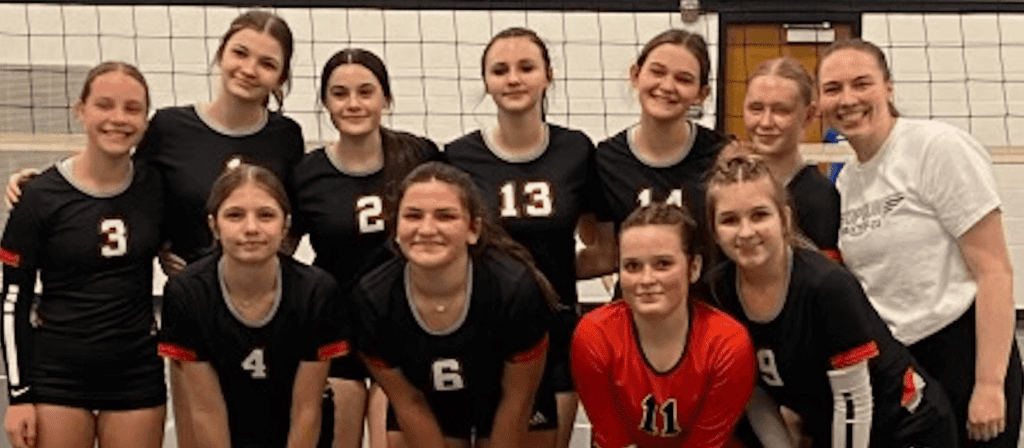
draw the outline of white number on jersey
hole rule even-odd
[[[464,383],[463,374],[460,362],[456,359],[437,359],[432,366],[432,374],[435,390],[440,391],[450,391],[459,390],[464,388]]]
[[[678,435],[680,431],[678,420],[676,399],[668,399],[659,407],[656,399],[652,394],[648,394],[642,402],[643,413],[641,422],[639,427],[643,431],[654,436],[671,437]],[[659,433],[656,423],[656,412],[660,408],[663,420],[663,428]]]
[[[771,386],[783,386],[783,381],[778,372],[774,354],[772,350],[765,348],[757,350],[756,356],[758,364],[758,368],[765,383]]]
[[[377,196],[365,196],[359,198],[356,203],[359,231],[362,234],[379,232],[384,230],[385,225],[383,217],[383,206],[381,198]]]
[[[122,256],[127,252],[127,228],[125,224],[121,219],[112,218],[110,219],[105,219],[100,223],[99,230],[104,239],[101,245],[101,255],[108,258]]]
[[[665,203],[669,205],[674,205],[679,207],[683,207],[682,200],[682,189],[673,189],[666,199]],[[640,207],[650,205],[652,197],[652,193],[650,188],[645,188],[638,193],[637,197],[637,201]]]
[[[533,217],[547,217],[552,215],[553,211],[553,203],[550,184],[543,181],[534,181],[523,184],[522,191],[526,198],[524,210],[526,216]],[[501,203],[501,217],[520,217],[520,208],[517,202],[517,191],[515,182],[509,182],[500,187]]]
[[[263,379],[267,378],[267,368],[264,359],[264,350],[258,347],[253,349],[247,357],[241,363],[243,370],[250,371],[252,378],[259,379]]]

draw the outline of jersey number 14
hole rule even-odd
[[[681,189],[672,189],[664,202],[669,205],[674,205],[678,207],[682,207],[683,200],[682,191]],[[650,188],[646,188],[638,192],[637,197],[637,201],[640,207],[650,205],[652,198],[652,192]]]

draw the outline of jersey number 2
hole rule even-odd
[[[381,197],[375,196],[365,196],[359,198],[356,203],[359,231],[362,234],[379,232],[384,230],[385,225],[382,215],[383,209]]]
[[[99,231],[104,239],[101,244],[100,252],[102,256],[108,258],[122,256],[127,252],[127,227],[122,219],[111,218],[102,220],[99,227]]]
[[[526,216],[533,217],[544,217],[551,216],[553,209],[553,203],[551,195],[551,187],[547,182],[539,181],[527,182],[522,186],[523,193],[529,198],[523,208]],[[502,186],[500,190],[501,200],[501,217],[519,217],[520,213],[520,208],[517,202],[517,194],[515,182],[508,182]]]
[[[243,369],[251,373],[252,378],[259,379],[263,379],[267,378],[267,368],[264,359],[264,352],[262,348],[254,348],[246,358],[242,361],[241,365]]]
[[[678,420],[678,415],[676,400],[671,398],[667,400],[659,406],[657,400],[652,394],[648,394],[642,402],[643,412],[642,420],[639,427],[644,432],[655,436],[670,437],[678,435],[680,431]],[[656,412],[660,409],[663,419],[664,425],[663,429],[659,432],[656,424]]]

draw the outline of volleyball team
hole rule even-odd
[[[158,447],[162,445],[169,382],[179,447],[359,447],[367,425],[373,447],[567,447],[580,401],[587,413],[596,447],[1016,447],[1021,421],[1022,372],[1014,334],[1013,278],[989,154],[971,135],[939,122],[899,118],[885,56],[874,44],[858,40],[836,42],[823,53],[814,76],[790,57],[765,61],[750,77],[742,114],[750,142],[740,142],[691,122],[690,111],[708,98],[710,59],[703,37],[680,30],[666,30],[645,44],[627,76],[642,110],[638,122],[595,146],[585,133],[545,122],[545,95],[554,78],[547,46],[532,30],[512,27],[495,35],[481,54],[481,79],[498,109],[495,124],[439,147],[426,138],[380,126],[394,99],[385,64],[372,52],[350,47],[329,58],[320,77],[320,100],[339,134],[339,140],[305,154],[300,126],[278,111],[289,79],[294,37],[280,16],[252,10],[233,20],[215,55],[221,83],[212,102],[159,109],[150,119],[147,81],[133,65],[107,61],[90,70],[73,111],[88,140],[85,149],[38,174],[13,176],[6,195],[15,204],[3,234],[3,342],[10,402],[3,424],[14,447]],[[847,137],[856,154],[834,185],[802,160],[798,149],[806,127],[817,115]],[[619,299],[580,318],[575,281],[617,272]],[[154,257],[168,275],[161,312],[154,313],[151,289]],[[316,255],[311,267],[288,255],[306,234]],[[587,247],[576,253],[576,233]]]

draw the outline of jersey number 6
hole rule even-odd
[[[450,391],[459,390],[464,388],[464,380],[462,376],[462,370],[460,362],[456,359],[437,359],[432,365],[432,376],[435,390],[440,391]]]
[[[127,227],[121,219],[113,218],[102,220],[99,227],[99,231],[104,239],[101,244],[100,249],[101,255],[108,258],[122,256],[127,252]]]

